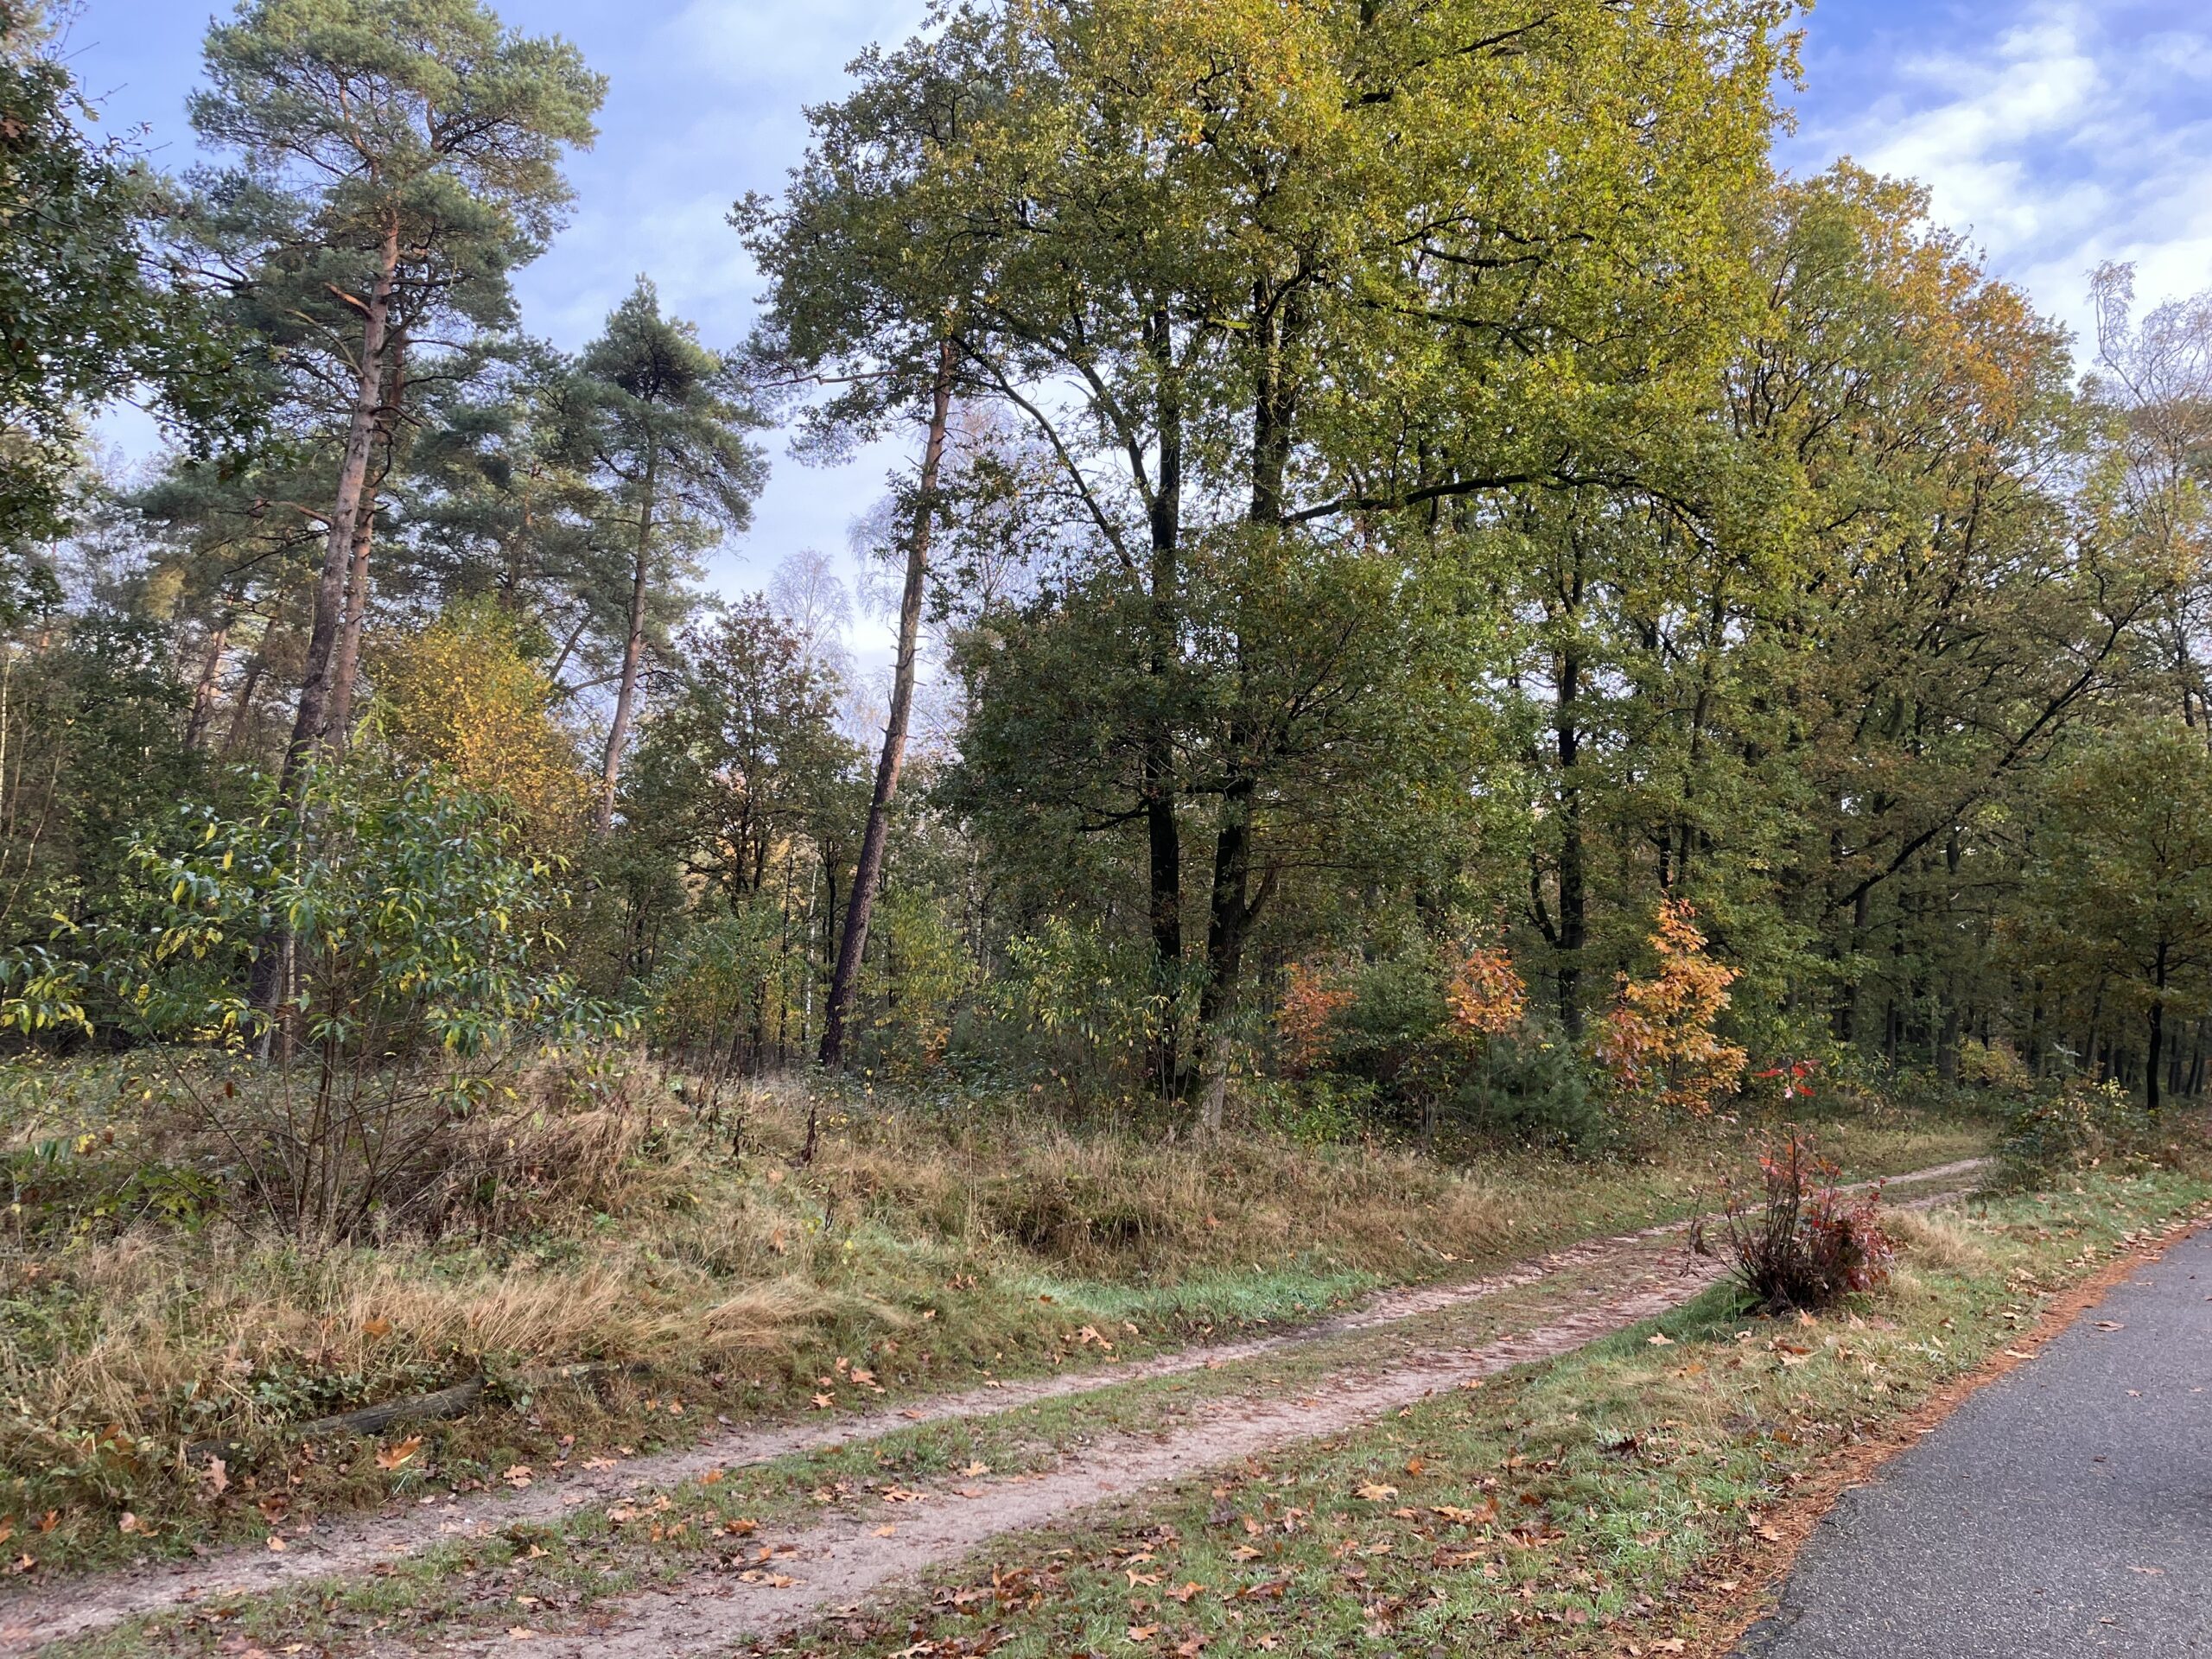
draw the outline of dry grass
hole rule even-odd
[[[678,1435],[713,1416],[799,1408],[840,1357],[905,1391],[1061,1363],[1086,1322],[1128,1319],[1147,1345],[1246,1321],[1306,1316],[1372,1283],[1458,1275],[1571,1238],[1680,1213],[1742,1151],[1737,1129],[1675,1137],[1654,1160],[1577,1165],[1533,1154],[1496,1154],[1460,1168],[1391,1147],[1307,1147],[1256,1135],[1193,1141],[1109,1129],[1081,1132],[985,1101],[811,1102],[796,1084],[760,1085],[701,1114],[647,1067],[607,1076],[534,1076],[514,1109],[454,1135],[457,1207],[435,1230],[392,1230],[374,1244],[305,1243],[216,1207],[179,1217],[112,1195],[206,1163],[143,1076],[72,1080],[76,1149],[0,1257],[0,1514],[56,1510],[72,1548],[114,1550],[119,1509],[175,1515],[203,1499],[183,1448],[218,1439],[258,1448],[240,1464],[323,1505],[381,1497],[389,1480],[289,1443],[286,1426],[482,1375],[495,1385],[473,1418],[437,1432],[441,1484],[465,1484],[576,1436],[574,1452]],[[1888,1128],[1842,1150],[1863,1161],[1933,1162],[1968,1150],[1968,1135]],[[577,1362],[601,1363],[599,1381],[558,1385],[518,1409],[522,1379]],[[651,1414],[656,1395],[696,1402],[680,1428]],[[800,1166],[810,1109],[818,1114],[812,1160]],[[49,1091],[37,1132],[56,1124]]]
[[[1957,1211],[1933,1211],[1885,1209],[1880,1218],[1882,1229],[1891,1242],[1901,1262],[1921,1270],[1967,1274],[1986,1272],[1991,1260],[1983,1224]]]

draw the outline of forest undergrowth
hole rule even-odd
[[[518,1466],[684,1444],[733,1420],[837,1412],[1064,1366],[1098,1365],[1261,1325],[1306,1323],[1381,1285],[1464,1278],[1564,1243],[1687,1214],[1744,1163],[1753,1126],[1731,1120],[1682,1128],[1595,1160],[1465,1144],[1301,1144],[1249,1127],[1200,1136],[1060,1121],[1027,1103],[967,1093],[820,1092],[795,1081],[728,1089],[709,1108],[697,1085],[642,1063],[594,1070],[546,1064],[525,1074],[490,1144],[462,1143],[455,1201],[435,1222],[322,1241],[272,1229],[208,1175],[225,1153],[194,1102],[223,1084],[203,1059],[146,1053],[16,1068],[4,1140],[15,1187],[0,1274],[0,1515],[13,1516],[19,1571],[171,1554],[218,1536],[265,1532],[270,1517],[495,1484]],[[1859,1104],[1830,1112],[1821,1137],[1857,1176],[1975,1156],[1991,1143],[1981,1121]],[[481,1390],[454,1420],[400,1423],[378,1439],[303,1425],[481,1380]]]

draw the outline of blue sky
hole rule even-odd
[[[1793,169],[1815,171],[1839,155],[1929,183],[1938,218],[1971,234],[1998,272],[2024,285],[2045,311],[2080,325],[2087,272],[2102,259],[2133,260],[2145,302],[2212,288],[2212,17],[2199,0],[1824,0],[1806,21],[1808,84],[1782,156]],[[568,36],[612,82],[597,149],[572,165],[579,200],[570,228],[520,283],[525,325],[567,346],[587,340],[639,271],[654,276],[670,308],[698,321],[710,343],[734,343],[747,329],[757,285],[722,214],[745,189],[774,190],[804,145],[803,105],[836,95],[845,63],[868,41],[901,37],[921,20],[918,0],[494,0],[511,26]],[[162,164],[181,168],[192,159],[182,99],[196,77],[207,0],[88,0],[69,38],[75,67],[114,126],[142,125]],[[752,532],[715,562],[714,583],[730,592],[758,584],[785,552],[810,544],[842,556],[847,525],[872,499],[895,454],[884,451],[836,472],[804,467],[780,454]],[[128,448],[145,429],[125,420],[109,429]]]

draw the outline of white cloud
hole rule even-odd
[[[1917,178],[1930,187],[1936,218],[1966,232],[1987,251],[1993,270],[2026,287],[2043,308],[2082,330],[2088,321],[2087,273],[2106,259],[2134,262],[2146,302],[2212,287],[2212,28],[2168,20],[2179,6],[2042,0],[2018,23],[1993,35],[1975,32],[1970,15],[1957,32],[1890,59],[1876,94],[1806,128],[1794,150],[1823,156],[1848,154],[1878,171]]]

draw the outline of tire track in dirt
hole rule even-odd
[[[351,1576],[454,1538],[480,1535],[521,1522],[555,1521],[576,1510],[728,1470],[871,1441],[918,1424],[1000,1416],[1041,1401],[1105,1392],[1144,1379],[1205,1370],[1344,1335],[1379,1330],[1588,1268],[1657,1260],[1653,1243],[1685,1235],[1690,1224],[1681,1220],[1583,1243],[1475,1281],[1382,1291],[1348,1312],[1285,1333],[1183,1349],[1135,1363],[962,1391],[822,1425],[739,1427],[683,1449],[629,1459],[607,1471],[575,1471],[516,1493],[489,1493],[375,1516],[335,1516],[288,1540],[283,1554],[232,1549],[201,1560],[64,1581],[0,1601],[0,1654],[18,1654],[162,1611],[261,1594],[305,1580]],[[1353,1414],[1288,1403],[1212,1402],[1243,1415],[1169,1436],[1172,1474],[1244,1454],[1241,1434],[1285,1430],[1264,1445],[1322,1435],[1418,1398],[1442,1369],[1481,1375],[1563,1352],[1688,1300],[1718,1274],[1703,1262],[1658,1290],[1648,1288],[1479,1350],[1420,1356],[1358,1382],[1353,1366],[1321,1391]],[[834,1582],[864,1578],[869,1589],[961,1553],[995,1534],[1024,1528],[1034,1503],[1046,1519],[1097,1499],[1103,1478],[1126,1486],[1153,1484],[1166,1475],[1126,1478],[1129,1469],[1158,1467],[1158,1436],[1104,1440],[1046,1474],[982,1487],[995,1502],[969,1501],[975,1522],[944,1525],[938,1542],[923,1525],[887,1541],[870,1534],[828,1557]],[[1980,1172],[1986,1160],[1964,1160],[1891,1178],[1888,1188],[1942,1186],[1927,1202],[1953,1195],[1948,1185]],[[690,1650],[673,1630],[639,1649],[603,1645],[628,1638],[611,1631],[594,1648],[533,1647],[532,1652],[658,1655]],[[747,1633],[742,1609],[731,1601],[740,1586],[714,1586],[711,1617],[740,1621],[729,1641]],[[781,1628],[865,1589],[812,1597]],[[810,1531],[834,1540],[842,1521]],[[861,1555],[895,1563],[878,1573]],[[1409,1395],[1394,1392],[1426,1378]]]
[[[1557,1357],[1679,1306],[1722,1275],[1719,1263],[1702,1261],[1648,1274],[1633,1288],[1553,1319],[1521,1336],[1471,1349],[1422,1351],[1372,1373],[1344,1372],[1297,1398],[1209,1400],[1194,1408],[1190,1421],[1170,1433],[1121,1434],[1101,1440],[1040,1475],[983,1483],[901,1508],[895,1534],[880,1536],[871,1516],[841,1516],[791,1536],[774,1550],[772,1583],[758,1571],[750,1583],[730,1569],[706,1568],[676,1584],[598,1608],[575,1632],[532,1636],[524,1649],[534,1659],[665,1659],[673,1655],[707,1655],[779,1635],[931,1567],[961,1559],[992,1538],[1140,1499],[1147,1488],[1365,1424],[1440,1391],[1532,1362]],[[424,1634],[371,1648],[378,1659],[423,1655],[479,1656],[516,1653],[516,1637],[505,1628],[497,1634],[444,1640]]]

